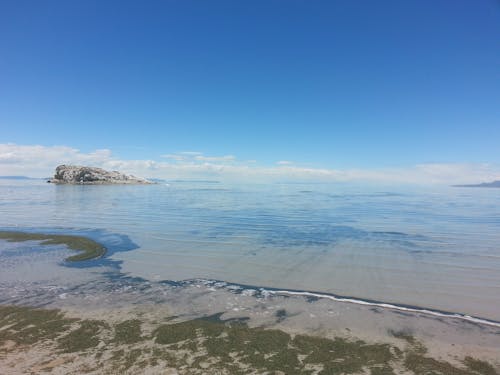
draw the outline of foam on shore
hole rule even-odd
[[[244,294],[246,291],[250,291],[254,294],[257,293],[263,296],[270,295],[296,296],[317,298],[320,299],[327,299],[335,301],[367,306],[375,307],[392,310],[430,315],[436,317],[458,319],[472,323],[490,326],[500,328],[500,322],[496,321],[464,314],[443,311],[421,307],[389,303],[378,301],[360,299],[352,297],[339,296],[332,294],[293,290],[288,290],[260,287],[255,287],[236,284],[215,280],[191,280],[190,282],[200,282],[207,286],[217,287]]]

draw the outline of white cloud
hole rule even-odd
[[[111,158],[111,151],[106,149],[95,150],[89,153],[82,153],[77,149],[65,146],[53,146],[49,147],[38,145],[30,145],[0,144],[0,174],[26,174],[36,176],[46,176],[49,170],[53,170],[56,165],[65,163],[82,164],[92,164],[97,165],[103,163]]]
[[[299,167],[286,161],[278,162],[276,166],[263,167],[256,164],[254,160],[244,162],[231,155],[221,156],[206,156],[199,152],[186,152],[162,155],[162,160],[125,160],[115,157],[109,149],[101,149],[86,153],[68,146],[56,146],[0,144],[0,175],[24,175],[36,177],[47,177],[53,174],[55,167],[60,164],[73,164],[88,165],[135,174],[139,176],[171,179],[212,178],[245,181],[343,181],[369,181],[385,183],[448,184],[470,183],[500,180],[500,166],[491,164],[421,164],[404,168],[364,169],[327,169]]]
[[[165,155],[161,155],[161,157],[178,161],[182,161],[187,159],[187,157],[183,155],[177,154],[163,154]]]
[[[282,160],[280,161],[279,161],[275,164],[280,165],[292,165],[293,163],[292,161]]]
[[[180,154],[192,156],[201,155],[204,153],[197,151],[182,151],[184,152],[180,152]]]
[[[197,155],[194,159],[198,161],[202,161],[219,162],[231,162],[235,160],[236,159],[233,155],[217,156],[210,156]]]
[[[173,160],[179,162],[190,162],[194,163],[199,162],[218,162],[222,163],[227,162],[232,162],[236,160],[236,157],[232,155],[218,156],[205,156],[202,152],[187,151],[176,153],[171,154],[167,154],[161,155],[161,157]]]

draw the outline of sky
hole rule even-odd
[[[92,163],[97,166],[114,167],[142,175],[168,178],[230,175],[235,178],[255,175],[302,178],[397,180],[411,182],[471,182],[500,178],[500,2],[496,0],[319,1],[311,0],[194,1],[190,0],[134,1],[30,1],[1,1],[0,6],[0,175],[11,174],[47,175],[59,163]]]

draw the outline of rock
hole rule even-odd
[[[54,178],[47,182],[62,184],[153,184],[150,181],[130,175],[126,175],[116,171],[107,171],[100,168],[83,166],[63,165],[59,165],[56,169]]]

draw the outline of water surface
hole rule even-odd
[[[128,243],[109,255],[106,266],[118,268],[129,276],[153,280],[217,279],[240,284],[331,293],[373,300],[419,306],[500,320],[500,189],[383,187],[324,184],[231,185],[212,182],[174,182],[149,186],[60,186],[37,181],[1,180],[0,185],[0,227],[81,233],[113,243],[127,238]],[[8,266],[5,250],[0,256],[4,268]]]

